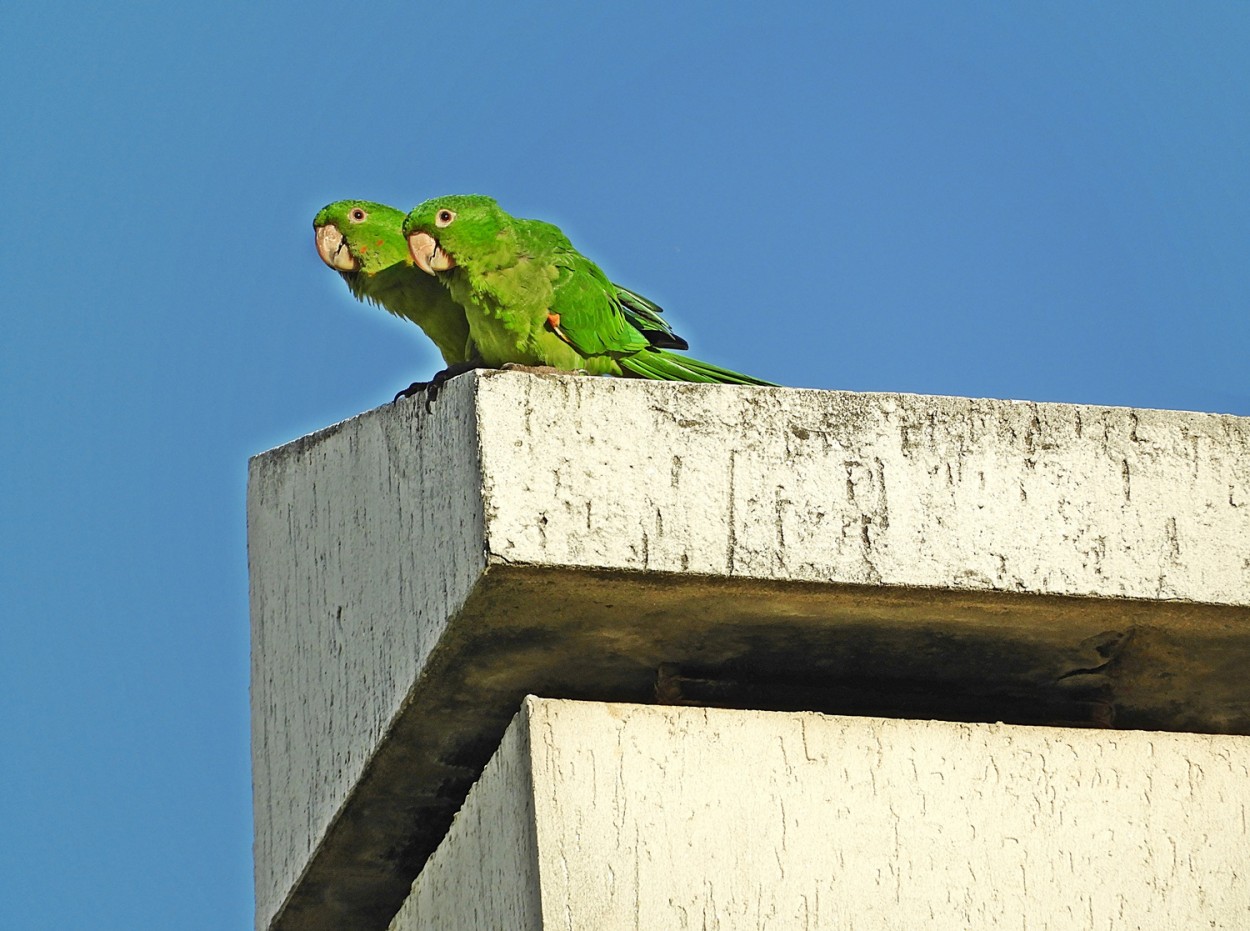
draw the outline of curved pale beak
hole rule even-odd
[[[327,266],[340,271],[357,271],[361,265],[348,247],[345,240],[340,231],[333,223],[316,228],[315,233],[316,246],[318,253]]]
[[[426,232],[417,232],[409,235],[408,240],[409,252],[415,264],[422,270],[428,274],[433,275],[437,272],[446,271],[455,267],[456,263],[453,257],[444,251],[436,240]]]

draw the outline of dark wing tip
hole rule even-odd
[[[650,344],[651,348],[660,349],[688,350],[689,346],[687,341],[671,332],[661,330],[641,328],[640,331]]]

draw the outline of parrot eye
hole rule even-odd
[[[446,228],[455,219],[456,213],[447,209],[441,209],[436,213],[435,225],[440,228]]]
[[[351,220],[358,223],[364,221],[367,216],[367,212],[358,207],[352,209],[349,215]]]

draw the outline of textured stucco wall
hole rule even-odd
[[[943,723],[530,699],[391,927],[391,931],[506,929],[805,929],[1022,928],[1057,931],[1076,928],[1241,929],[1250,925],[1250,737]],[[533,881],[534,867],[513,874],[517,847],[496,842],[502,832],[513,838],[528,832],[541,890],[541,922],[500,895],[468,916],[485,879],[507,889]],[[533,782],[533,806],[515,802]],[[533,832],[506,825],[533,817]]]
[[[449,387],[436,412],[421,418],[376,410],[252,459],[249,473],[248,530],[252,625],[252,742],[255,836],[254,848],[258,927],[267,927],[300,877],[378,745],[436,643],[443,623],[458,609],[484,567],[476,424],[471,385],[462,381]]]
[[[527,691],[604,700],[643,700],[661,664],[703,676],[838,686],[836,707],[854,706],[855,692],[893,676],[911,691],[910,716],[941,716],[929,699],[952,678],[988,686],[960,697],[959,714],[986,691],[1012,695],[1016,709],[1084,689],[1125,720],[1196,729],[1239,730],[1250,721],[1250,498],[1250,420],[1228,416],[917,396],[686,385],[490,372],[454,380],[429,413],[419,401],[389,405],[252,459],[249,478],[248,533],[253,633],[252,693],[258,928],[383,927]],[[1067,720],[1070,701],[1057,712],[1014,719]]]
[[[1219,415],[928,396],[800,390],[725,390],[685,385],[567,377],[485,381],[480,396],[488,541],[492,554],[513,561],[781,579],[1150,598],[1245,604],[1250,573],[1250,419]]]
[[[454,929],[500,929],[504,931],[523,931],[542,927],[535,810],[530,729],[510,726],[499,748],[486,767],[479,784],[490,787],[481,791],[477,804],[460,810],[449,832],[458,840],[439,846],[392,926],[403,931]]]

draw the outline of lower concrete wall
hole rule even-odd
[[[525,931],[542,928],[540,889],[538,867],[531,744],[528,704],[511,726],[483,774],[474,802],[460,810],[445,841],[432,857],[392,927],[407,929],[499,929],[503,931]]]
[[[391,927],[393,931],[425,929],[897,929],[1250,928],[1250,737],[967,724],[529,699]]]

